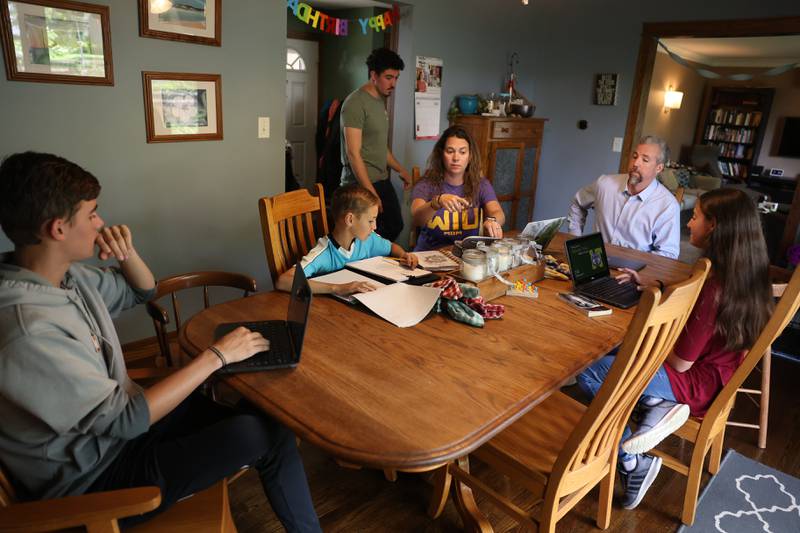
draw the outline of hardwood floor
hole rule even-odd
[[[301,443],[300,447],[315,504],[324,532],[409,532],[442,533],[461,531],[461,521],[453,503],[449,500],[442,516],[436,520],[429,519],[426,510],[431,488],[424,475],[399,473],[397,482],[386,481],[382,471],[369,469],[355,470],[341,467],[330,457],[308,444]],[[760,451],[756,446],[757,434],[754,430],[728,427],[724,446],[791,475],[800,477],[800,398],[795,386],[800,380],[800,364],[774,357],[768,448]],[[632,511],[625,511],[615,503],[609,531],[661,533],[676,531],[680,525],[679,519],[686,479],[667,469],[663,469],[639,507]],[[251,469],[230,486],[232,512],[237,528],[242,533],[279,532],[283,530],[264,495],[257,475]],[[596,532],[597,489],[588,495],[558,523],[558,533]],[[513,497],[516,504],[527,509],[531,502],[522,489],[473,460],[472,471],[495,488]],[[514,521],[479,499],[478,503],[497,532],[517,531]],[[741,395],[734,410],[734,419],[757,420],[757,408]],[[670,451],[688,456],[692,447],[678,443],[677,439],[668,439],[663,445]],[[135,354],[141,361],[145,356],[146,348],[138,344]],[[706,486],[710,476],[705,474],[702,487]],[[572,386],[570,393],[579,394]],[[750,380],[761,379],[754,375]],[[622,491],[618,484],[617,495]]]
[[[461,521],[453,503],[449,501],[443,515],[435,521],[427,517],[426,508],[431,489],[424,476],[400,473],[397,481],[393,483],[385,480],[381,471],[368,469],[352,470],[339,467],[332,459],[313,447],[300,443],[313,498],[325,532],[414,532],[443,533],[461,530]],[[756,448],[756,431],[730,427],[727,432],[725,446],[763,463],[800,478],[800,448],[796,444],[800,438],[800,395],[796,395],[796,384],[800,375],[800,364],[776,358],[773,364],[772,402],[768,446],[766,450]],[[615,503],[610,531],[659,533],[676,531],[680,525],[679,519],[686,479],[667,469],[663,469],[638,509],[625,511]],[[238,530],[243,533],[282,531],[263,494],[257,476],[251,470],[231,486],[232,511]],[[559,532],[596,532],[597,489],[585,497],[557,526]],[[496,488],[514,497],[515,502],[526,509],[530,502],[522,490],[473,461],[473,472]],[[478,499],[480,508],[487,514],[496,532],[516,531],[517,526],[511,519],[498,513],[489,505]],[[734,410],[737,419],[757,417],[756,406],[741,396]],[[691,448],[688,444],[683,451],[675,438],[662,445],[677,453],[690,454]],[[710,477],[707,473],[703,481],[703,488]],[[622,490],[618,484],[617,495]]]

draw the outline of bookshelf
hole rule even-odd
[[[711,144],[719,147],[719,168],[724,177],[746,180],[750,174],[751,166],[756,165],[775,89],[766,88],[710,87],[705,103],[697,133],[696,144]]]

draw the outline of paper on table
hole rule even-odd
[[[431,274],[431,272],[418,268],[411,270],[401,265],[395,260],[380,256],[348,263],[346,267],[364,271],[393,281],[405,281],[412,277],[419,277]]]
[[[338,271],[333,272],[317,277],[311,278],[312,281],[317,281],[334,284],[342,284],[349,283],[354,281],[367,282],[379,288],[385,286],[385,284],[350,270],[343,269]],[[339,295],[333,294],[333,296],[350,303],[355,303],[354,295],[341,296]]]
[[[419,259],[419,265],[423,268],[432,271],[446,271],[455,270],[460,267],[459,263],[451,259],[441,252],[436,250],[428,251],[414,252],[414,253]]]
[[[441,289],[432,287],[414,286],[402,283],[396,283],[381,288],[375,291],[353,295],[356,299],[382,318],[402,328],[414,326],[427,316],[439,297]]]

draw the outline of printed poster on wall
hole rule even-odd
[[[443,61],[439,58],[416,56],[416,76],[414,97],[415,103],[415,139],[421,140],[438,138],[440,131],[442,72]]]

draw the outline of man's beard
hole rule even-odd
[[[629,173],[628,183],[633,186],[638,185],[642,180],[641,175],[639,174],[634,174],[630,172]]]

